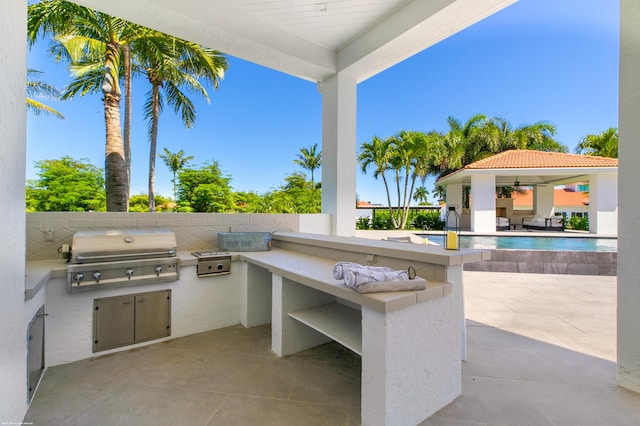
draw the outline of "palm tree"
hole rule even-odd
[[[185,151],[181,150],[176,153],[172,153],[166,148],[164,148],[164,154],[160,154],[158,155],[164,162],[167,167],[172,171],[173,175],[172,184],[173,182],[173,189],[174,201],[178,200],[177,199],[176,184],[176,179],[178,171],[182,169],[188,162],[194,158],[193,156],[184,156],[184,152]]]
[[[427,203],[429,192],[424,186],[421,186],[417,188],[416,189],[413,196],[414,201],[418,201],[419,205],[424,205]]]
[[[51,52],[58,60],[63,58],[69,60],[73,66],[72,72],[76,78],[63,92],[63,99],[94,92],[101,90],[103,99],[106,134],[105,161],[105,179],[107,198],[107,211],[128,211],[129,187],[120,119],[120,79],[121,47],[138,37],[139,27],[128,22],[63,0],[47,0],[28,6],[28,40],[30,47],[41,37],[52,36]],[[101,59],[99,67],[95,61]]]
[[[486,134],[480,130],[485,128],[488,120],[486,116],[482,114],[476,114],[468,119],[464,124],[454,117],[450,115],[447,120],[449,126],[449,130],[445,137],[444,143],[446,152],[441,159],[440,172],[440,177],[448,174],[472,162],[483,158],[486,145],[484,141],[488,139]]]
[[[383,140],[375,135],[370,142],[366,142],[361,144],[358,158],[361,168],[364,173],[372,166],[374,167],[373,176],[376,180],[380,176],[384,183],[390,215],[393,222],[393,226],[397,227],[396,219],[393,214],[393,210],[391,202],[389,187],[385,173],[391,170],[391,156],[392,152],[391,143],[391,139]]]
[[[440,185],[436,185],[434,188],[433,194],[437,201],[440,202],[444,201],[446,197],[446,189],[445,187]]]
[[[574,153],[594,156],[600,156],[614,158],[618,158],[618,130],[615,126],[610,128],[598,134],[590,134],[584,137],[576,147]]]
[[[301,154],[297,154],[297,159],[293,159],[293,163],[298,165],[302,167],[302,168],[311,172],[311,180],[312,188],[315,188],[314,177],[314,170],[321,167],[322,161],[322,152],[317,152],[317,143],[308,149],[306,148],[301,148],[300,150]]]
[[[216,91],[228,65],[227,60],[221,52],[157,32],[157,37],[149,37],[141,39],[133,44],[134,61],[139,71],[146,76],[151,85],[144,108],[145,117],[148,122],[148,133],[150,141],[149,170],[149,212],[155,212],[154,191],[156,150],[159,118],[165,102],[179,115],[187,128],[191,128],[195,124],[196,114],[195,107],[185,92],[185,90],[200,94],[209,102],[209,96],[201,80],[212,85]]]
[[[62,119],[64,119],[64,115],[53,108],[32,98],[37,97],[52,99],[60,99],[60,93],[58,89],[39,80],[34,79],[38,76],[42,74],[42,72],[34,69],[27,69],[27,94],[26,103],[27,109],[36,115],[52,115]]]
[[[522,125],[513,131],[513,137],[516,141],[516,149],[526,149],[550,152],[568,152],[568,148],[555,140],[554,137],[556,133],[556,126],[551,123],[544,121],[540,121],[530,125]]]

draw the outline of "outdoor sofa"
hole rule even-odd
[[[561,216],[554,216],[547,218],[538,215],[528,218],[526,217],[522,218],[522,225],[523,229],[537,230],[560,231],[564,231],[564,218]]]
[[[497,231],[508,230],[510,229],[510,219],[506,217],[496,217],[496,229]]]

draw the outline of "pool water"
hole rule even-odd
[[[591,238],[569,237],[495,236],[468,236],[464,235],[460,237],[460,245],[464,248],[489,249],[509,249],[532,250],[563,251],[580,251],[613,252],[617,252],[617,239],[613,238]],[[428,237],[429,241],[437,244],[442,245],[443,239],[443,235],[435,235],[417,234],[423,238]]]

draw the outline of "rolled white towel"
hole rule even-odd
[[[393,269],[389,267],[377,267],[365,265],[361,265],[356,263],[350,262],[338,262],[333,268],[333,278],[337,280],[344,279],[346,271],[390,271]]]
[[[409,275],[407,271],[395,271],[389,268],[388,270],[350,270],[345,273],[344,277],[346,286],[353,288],[365,284],[373,282],[395,281],[402,280],[409,280]]]

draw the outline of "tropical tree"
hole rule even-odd
[[[139,194],[130,196],[129,201],[129,212],[147,212],[149,208],[148,203],[148,198],[147,194]],[[156,195],[155,199],[155,203],[159,211],[167,209],[171,202],[169,198],[164,197],[160,195]]]
[[[402,131],[384,140],[374,137],[371,142],[362,143],[358,160],[364,173],[370,167],[375,165],[374,178],[382,176],[385,186],[389,209],[389,218],[394,228],[405,229],[409,216],[410,205],[417,181],[424,183],[427,176],[438,172],[445,150],[443,135],[437,132],[426,133],[413,131]],[[386,177],[386,173],[392,174],[397,200],[395,207],[392,205],[389,185]]]
[[[357,159],[360,164],[362,172],[366,173],[369,168],[373,168],[373,175],[374,179],[381,178],[384,184],[390,216],[393,218],[393,210],[392,206],[389,186],[386,175],[392,168],[391,163],[391,153],[392,155],[391,145],[392,139],[383,140],[375,135],[370,142],[365,142],[361,144],[359,153]],[[394,220],[393,224],[394,228],[398,226]]]
[[[35,115],[51,115],[59,118],[64,119],[64,115],[53,108],[35,99],[36,97],[50,99],[60,99],[60,91],[55,87],[36,79],[43,72],[33,69],[27,69],[27,96],[26,103],[27,109]]]
[[[38,179],[27,181],[26,194],[27,211],[105,211],[105,196],[103,170],[89,163],[87,159],[75,160],[67,156],[58,159],[37,161],[35,165],[39,169]]]
[[[146,76],[152,88],[147,94],[147,100],[144,106],[144,114],[148,124],[148,134],[150,142],[149,167],[149,211],[155,211],[154,196],[155,166],[159,118],[166,102],[179,115],[187,128],[191,128],[195,124],[196,115],[195,106],[184,91],[197,93],[209,101],[208,93],[200,80],[213,86],[216,91],[228,65],[227,59],[218,51],[190,42],[160,33],[155,37],[139,38],[133,45],[133,58],[137,69]]]
[[[508,121],[500,117],[489,118],[482,114],[476,114],[463,123],[451,115],[448,119],[449,130],[445,137],[445,149],[441,164],[440,177],[456,171],[471,163],[507,150],[516,149],[523,149],[538,150],[550,152],[568,152],[568,148],[554,139],[556,128],[553,124],[545,121],[522,125],[514,129]]]
[[[322,153],[317,151],[317,143],[308,149],[306,148],[300,148],[300,154],[297,154],[297,158],[293,160],[293,163],[299,165],[304,169],[310,171],[311,175],[311,180],[312,188],[315,188],[314,175],[314,170],[321,167],[322,161]]]
[[[540,121],[530,125],[522,125],[513,131],[512,136],[516,144],[515,149],[525,149],[552,152],[560,152],[564,153],[568,152],[568,147],[556,141],[553,137],[557,134],[556,126],[546,121]],[[500,152],[504,151],[503,148]]]
[[[234,208],[234,202],[231,188],[229,185],[231,178],[223,175],[218,163],[214,161],[199,168],[189,168],[179,171],[178,176],[179,181],[178,190],[178,202],[180,211],[191,212],[231,212]]]
[[[450,173],[470,163],[478,160],[486,156],[486,146],[495,144],[495,140],[482,131],[486,126],[488,119],[484,114],[477,114],[469,118],[464,124],[453,116],[448,117],[447,122],[449,126],[449,130],[445,137],[445,143],[446,151],[441,160],[440,171],[442,176]]]
[[[433,190],[433,194],[436,199],[436,200],[441,201],[445,200],[446,196],[446,189],[445,187],[440,185],[436,185]]]
[[[428,200],[429,191],[423,186],[419,186],[421,187],[416,188],[413,196],[413,200],[419,203],[419,205],[426,205]]]
[[[575,153],[579,154],[614,158],[618,158],[618,130],[615,126],[610,128],[598,134],[589,134],[583,138],[575,148]]]
[[[194,158],[193,156],[184,156],[184,150],[181,150],[176,153],[172,153],[166,148],[164,148],[164,154],[157,154],[163,160],[165,164],[171,171],[173,175],[172,184],[173,182],[173,197],[174,201],[177,200],[176,187],[176,180],[178,171],[185,167],[188,162]]]
[[[120,19],[86,8],[64,0],[47,0],[28,5],[28,42],[31,47],[40,37],[52,36],[50,50],[57,60],[65,59],[73,63],[72,70],[75,79],[63,92],[63,99],[98,91],[102,92],[106,132],[105,155],[105,179],[108,211],[128,211],[129,188],[120,118],[120,102],[121,94],[120,83],[121,47],[129,43],[139,36],[141,27]]]

